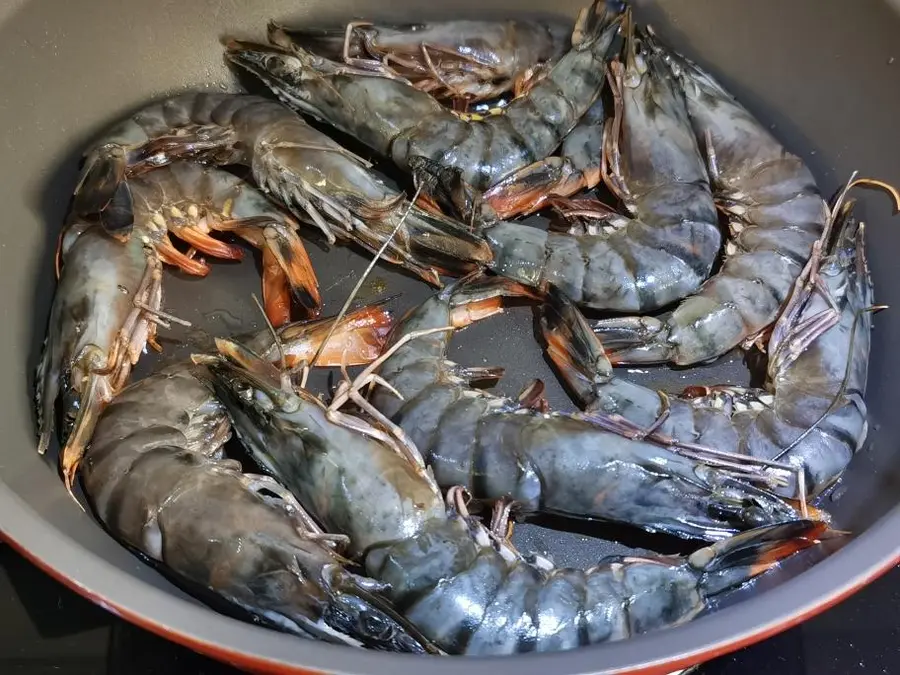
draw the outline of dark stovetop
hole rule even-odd
[[[183,675],[236,675],[239,671],[198,655],[126,623],[81,598],[35,568],[7,546],[0,543],[0,672],[4,675]],[[799,675],[900,674],[900,567],[845,602],[801,626],[761,643],[700,667],[699,675]]]

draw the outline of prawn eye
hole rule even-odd
[[[386,640],[390,639],[394,631],[392,626],[380,616],[371,612],[365,611],[360,614],[359,619],[360,627],[362,634],[375,638],[377,640]]]
[[[257,405],[267,412],[269,412],[275,409],[275,405],[271,398],[265,393],[261,391],[255,392],[255,397],[253,393],[248,391],[248,396],[254,397]]]
[[[766,508],[756,500],[752,498],[745,500],[741,515],[743,521],[753,527],[758,527],[766,525],[771,522],[771,518]]]
[[[266,59],[265,68],[271,73],[277,77],[288,79],[293,78],[300,71],[299,64],[299,60],[294,57],[280,54],[270,56]]]

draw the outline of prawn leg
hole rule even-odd
[[[276,256],[272,250],[265,248],[262,254],[262,295],[265,314],[270,322],[275,328],[279,328],[289,323],[291,319],[291,302],[290,283],[281,261]]]
[[[159,263],[148,257],[148,263],[143,277],[134,295],[133,307],[116,336],[108,353],[95,344],[87,344],[70,365],[72,375],[82,381],[73,383],[75,390],[80,391],[76,408],[77,412],[59,454],[59,466],[67,490],[71,495],[77,470],[103,408],[123,386],[132,365],[137,362],[144,344],[153,341],[153,313],[160,308],[162,296]]]

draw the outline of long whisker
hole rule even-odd
[[[324,339],[310,362],[310,367],[314,366],[317,362],[336,329],[344,317],[353,301],[361,290],[363,284],[396,236],[414,207],[415,203],[422,191],[422,186],[420,185],[411,199],[408,207],[390,234],[376,253],[352,290]]]
[[[775,462],[780,459],[793,449],[825,420],[829,415],[835,411],[842,400],[849,384],[853,362],[853,349],[856,338],[858,323],[863,314],[880,311],[888,307],[884,305],[874,305],[859,310],[854,317],[848,348],[849,355],[845,368],[845,372],[840,385],[828,408],[792,442],[783,449],[774,457]]]
[[[290,376],[285,369],[286,363],[286,357],[282,341],[266,313],[263,306],[255,293],[251,293],[251,297],[257,306],[272,336],[279,355],[280,363],[279,371],[281,379],[281,386],[283,391],[292,393],[293,389],[290,382]]]
[[[893,186],[887,182],[871,178],[866,178],[852,179],[848,188],[859,187],[863,187],[882,190],[888,193],[894,202],[894,215],[900,213],[900,192]]]
[[[831,233],[835,222],[839,220],[839,216],[843,208],[846,197],[857,179],[858,171],[853,171],[847,183],[843,185],[833,197],[823,231],[819,238],[821,245],[827,249],[828,243],[831,237]]]

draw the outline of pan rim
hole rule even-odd
[[[430,664],[442,674],[461,669],[457,660],[425,661],[402,655],[377,654],[336,648],[329,645],[307,643],[248,624],[241,624],[210,611],[184,596],[170,594],[168,585],[158,586],[155,580],[143,576],[146,567],[135,557],[133,567],[110,561],[77,537],[83,533],[107,536],[92,518],[88,518],[96,532],[81,528],[67,529],[48,519],[47,514],[56,504],[47,504],[47,499],[54,496],[39,494],[53,480],[60,502],[65,498],[54,469],[46,466],[38,467],[47,476],[38,489],[20,477],[38,473],[30,428],[21,435],[18,421],[29,417],[21,385],[27,378],[24,372],[32,369],[33,361],[23,365],[20,356],[35,338],[16,309],[16,314],[10,316],[12,327],[2,335],[16,355],[15,373],[24,373],[16,379],[13,413],[2,412],[11,433],[7,446],[6,466],[10,470],[0,480],[0,544],[7,530],[11,547],[74,590],[129,620],[168,638],[214,657],[262,672],[300,672],[387,673],[394,670],[398,675],[418,673]],[[739,604],[740,612],[732,607],[689,626],[671,629],[620,643],[549,655],[528,655],[507,660],[510,666],[521,669],[524,675],[532,675],[540,667],[545,675],[549,665],[551,672],[662,675],[694,661],[724,654],[775,634],[815,615],[860,589],[900,561],[900,552],[895,544],[900,541],[900,516],[896,509],[876,520],[871,519],[867,530],[845,549],[779,587],[779,593],[762,594]],[[776,116],[767,116],[766,122],[784,122],[786,137],[794,135],[798,151],[818,153],[816,177],[824,187],[834,183],[837,171],[851,168],[830,141],[843,127],[821,124],[807,133],[802,115],[795,116],[792,108],[770,94],[767,87],[757,87],[756,77],[744,76],[711,59],[704,42],[698,42],[687,52],[706,64],[729,85],[742,89],[755,104],[751,109],[761,112],[768,107]],[[22,267],[20,278],[32,278],[47,269],[44,259],[37,270],[35,248],[24,244],[26,238],[21,234],[7,240],[10,267]],[[23,11],[28,2],[14,0],[10,3],[0,0],[0,25],[32,30],[59,23],[17,22],[19,15],[29,17],[35,13]],[[76,126],[81,139],[100,120],[89,108],[73,105],[66,127]],[[45,211],[29,201],[23,222],[39,226],[41,244],[46,223]],[[104,111],[104,120],[112,121],[112,114],[123,116],[139,104],[146,92],[142,90],[139,98],[128,98],[129,103],[114,103]],[[889,357],[892,332],[876,331],[873,337],[881,346],[877,352],[884,367],[895,361]],[[881,257],[872,245],[873,267],[877,267],[876,258],[882,258],[881,273],[873,269],[874,278],[889,288],[892,278],[883,247]],[[463,662],[476,675],[487,675],[498,666],[491,660],[471,658]],[[173,77],[158,85],[157,92],[198,87],[197,81]],[[896,435],[880,434],[877,442],[885,441],[878,452],[897,450]],[[893,163],[881,162],[872,154],[873,160],[866,159],[870,173],[878,166],[887,166],[893,173]],[[167,42],[141,42],[137,34],[133,39],[138,46],[165,47],[168,43],[169,33],[164,33]],[[44,180],[44,171],[51,171],[49,165],[39,167],[41,195],[53,182]],[[873,59],[865,62],[864,74],[875,72],[879,63],[872,52],[867,52]],[[23,158],[21,174],[28,180],[20,186],[31,190],[32,178]],[[756,623],[741,616],[745,608],[751,607],[761,621]],[[900,0],[889,0],[892,26]],[[187,626],[190,631],[174,634],[166,627],[173,625]],[[58,78],[39,83],[41,89],[59,85]],[[220,63],[221,55],[216,53],[216,61],[198,60],[200,66]],[[866,398],[873,401],[877,398],[877,381]],[[73,514],[62,522],[70,524],[81,516],[72,508]],[[161,623],[150,627],[144,617],[161,619]],[[30,114],[38,121],[47,121],[37,109]],[[114,592],[107,592],[107,579],[114,576],[116,583],[110,582]],[[894,394],[889,390],[881,393],[890,403]],[[780,593],[794,593],[791,599],[779,600]],[[68,150],[74,141],[67,134],[64,145]],[[63,48],[68,42],[63,32],[58,43]],[[840,56],[832,51],[819,53],[830,58]],[[152,613],[142,611],[152,599]],[[56,41],[44,53],[56,52]],[[738,52],[739,41],[727,51]],[[125,615],[133,609],[141,610],[141,614]],[[31,149],[27,143],[16,152]],[[267,648],[279,644],[274,654]],[[56,70],[64,75],[69,73],[57,66]],[[881,50],[877,55],[897,53]],[[171,57],[159,61],[176,63]],[[873,347],[873,370],[877,351]],[[26,41],[29,51],[36,47]],[[37,198],[37,192],[25,196]],[[748,629],[742,634],[736,632],[742,628]],[[843,62],[849,61],[844,50]],[[864,490],[859,500],[866,499]],[[191,72],[186,64],[178,64]],[[169,613],[177,614],[177,622]],[[777,67],[784,68],[781,59]],[[9,181],[18,187],[18,181]],[[296,665],[287,665],[285,659]]]
[[[111,613],[157,635],[213,658],[261,673],[388,673],[402,675],[417,673],[426,657],[435,675],[444,675],[459,671],[457,658],[415,656],[358,650],[296,638],[219,614],[203,605],[173,596],[119,569],[62,533],[42,519],[0,480],[0,532],[7,543],[50,576]],[[895,507],[839,551],[778,586],[779,593],[762,593],[685,625],[618,642],[597,645],[564,652],[493,657],[469,657],[464,660],[470,666],[483,662],[493,664],[499,657],[521,675],[536,675],[547,672],[548,658],[552,658],[553,672],[570,674],[617,675],[660,675],[723,655],[775,635],[822,612],[861,589],[900,563],[900,506]],[[180,612],[159,615],[174,603]],[[818,593],[825,586],[829,593]],[[128,580],[125,585],[112,582]]]

